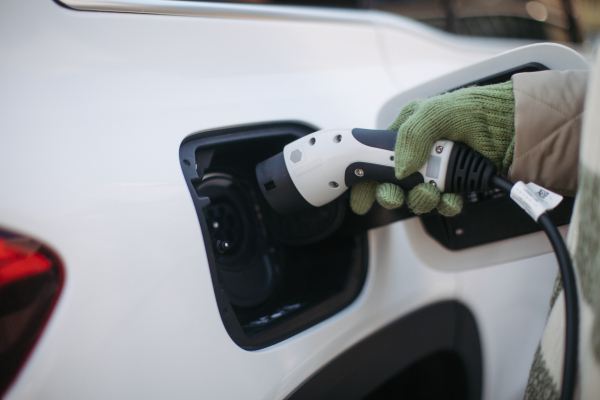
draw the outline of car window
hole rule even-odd
[[[526,39],[533,40],[582,43],[587,37],[597,37],[600,26],[600,0],[580,0],[576,2],[569,0],[540,0],[534,1],[516,0],[359,0],[220,0],[212,2],[247,4],[311,6],[356,9],[375,9],[393,13],[414,19],[439,29],[462,35],[474,36]]]

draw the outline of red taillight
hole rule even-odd
[[[22,236],[13,235],[0,230],[0,396],[4,393],[22,365],[33,347],[43,328],[58,297],[64,279],[62,266],[55,255],[39,243]]]

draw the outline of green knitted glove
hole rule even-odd
[[[495,163],[501,173],[506,173],[512,162],[514,151],[514,98],[512,81],[504,83],[480,87],[471,87],[440,95],[427,99],[416,100],[406,105],[389,129],[398,131],[395,153],[396,178],[402,179],[416,171],[426,162],[435,141],[445,139],[465,143]],[[425,183],[418,185],[407,194],[394,184],[383,184],[379,185],[375,182],[362,182],[352,187],[350,205],[354,212],[360,215],[366,214],[376,199],[386,209],[397,208],[405,202],[417,214],[429,212],[435,208],[443,215],[450,216],[458,214],[462,209],[462,195],[447,193],[441,194],[437,188]]]

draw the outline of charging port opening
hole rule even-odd
[[[342,197],[322,207],[312,207],[296,214],[281,216],[271,208],[264,197],[255,174],[255,168],[258,163],[282,151],[284,145],[315,131],[310,126],[294,123],[275,123],[223,129],[190,136],[181,144],[180,153],[181,160],[196,160],[188,165],[182,161],[182,169],[196,209],[203,236],[216,299],[224,326],[235,343],[247,350],[256,350],[269,346],[294,335],[332,316],[352,303],[363,287],[368,265],[368,245],[366,231],[375,225],[389,223],[392,218],[400,219],[409,213],[389,213],[374,219],[368,216],[359,217],[348,210],[348,197]],[[276,188],[275,181],[268,181],[263,188],[268,191]]]

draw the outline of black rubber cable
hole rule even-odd
[[[576,382],[579,329],[579,316],[577,290],[575,274],[568,251],[562,237],[546,212],[539,217],[538,222],[545,231],[555,251],[559,264],[562,278],[565,297],[566,323],[565,356],[564,360],[563,381],[561,396],[561,400],[569,400],[573,398]]]
[[[546,212],[539,217],[537,222],[545,231],[554,249],[558,261],[564,288],[566,319],[566,331],[562,389],[560,399],[563,400],[571,400],[575,389],[576,379],[578,350],[579,328],[579,316],[576,279],[570,256],[564,241],[562,237]],[[513,184],[506,180],[496,175],[491,178],[491,185],[509,194],[512,188]]]
[[[513,184],[507,180],[497,175],[493,175],[491,178],[491,186],[497,188],[510,195],[511,190],[513,186]]]

